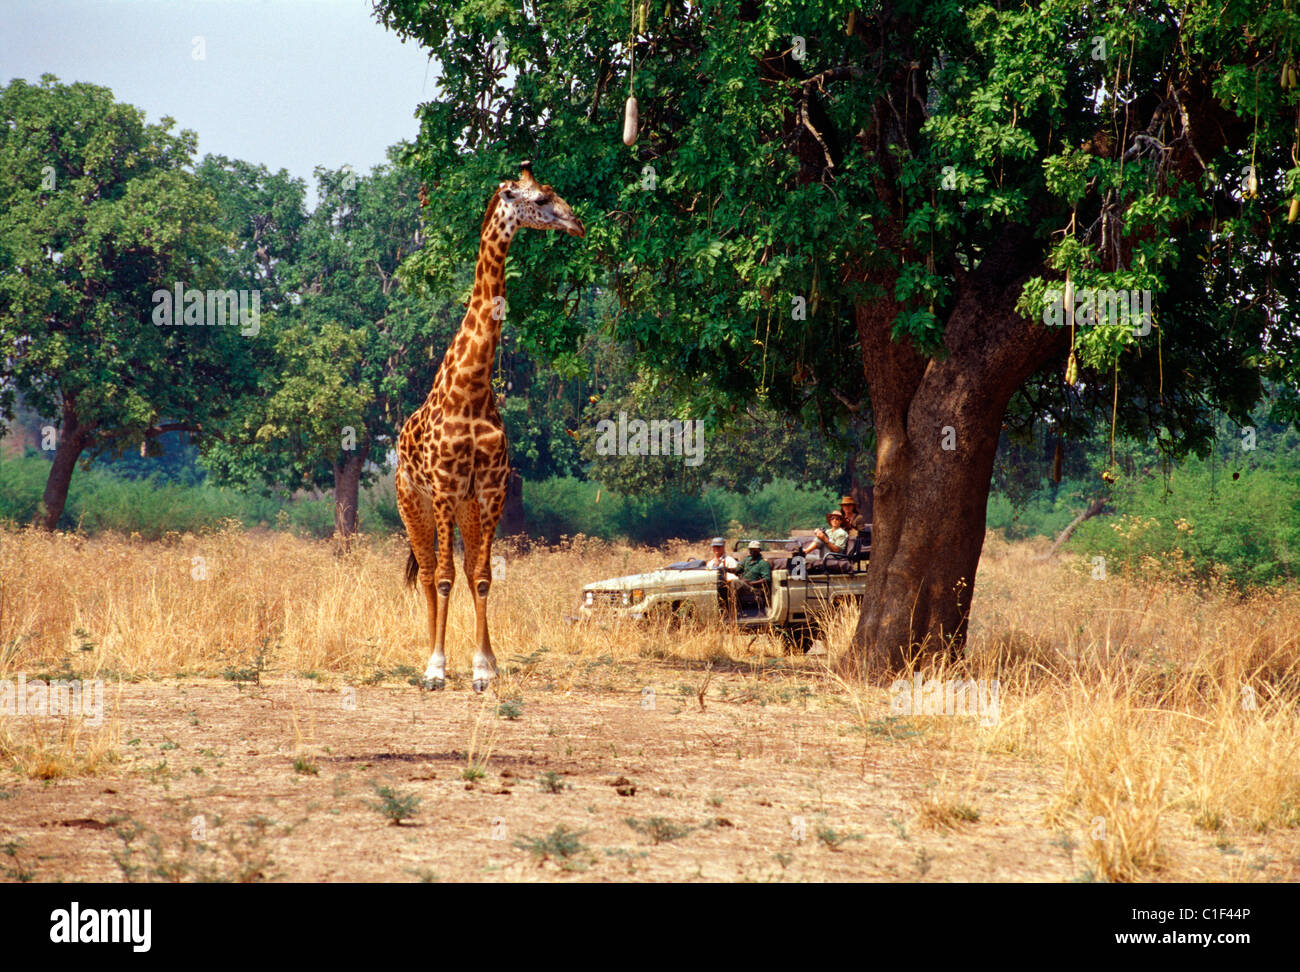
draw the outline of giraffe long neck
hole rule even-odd
[[[460,330],[468,330],[475,335],[483,334],[482,325],[486,325],[493,339],[493,351],[500,334],[500,324],[504,315],[504,299],[506,295],[506,257],[513,234],[507,234],[507,227],[494,220],[484,231],[478,243],[478,263],[474,268],[474,290]]]
[[[441,386],[444,391],[452,385],[488,388],[505,311],[504,264],[515,227],[503,220],[499,212],[486,220],[482,232],[473,293],[459,331],[448,350],[443,363],[440,386],[435,385],[435,394]]]
[[[494,354],[500,334],[505,311],[505,286],[504,265],[513,234],[513,227],[502,224],[499,218],[495,218],[483,229],[475,274],[475,286],[460,330],[478,338],[487,337],[490,342],[490,353]]]

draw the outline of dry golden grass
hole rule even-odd
[[[653,552],[578,538],[563,548],[507,549],[508,575],[493,588],[490,624],[501,670],[490,705],[552,692],[616,693],[634,701],[646,684],[672,685],[675,702],[695,712],[736,701],[817,709],[863,740],[862,773],[872,759],[904,757],[917,782],[910,805],[913,825],[972,836],[1010,811],[988,809],[986,794],[1015,791],[1007,775],[1032,770],[1052,782],[1056,802],[1032,824],[1071,832],[1092,878],[1115,880],[1201,876],[1200,864],[1180,860],[1170,847],[1264,833],[1297,834],[1300,820],[1300,591],[1277,591],[1242,597],[1225,588],[1202,589],[1168,578],[1093,580],[1078,562],[1040,562],[1041,544],[1009,545],[991,535],[978,578],[967,659],[923,668],[925,679],[998,679],[998,722],[935,715],[891,716],[889,687],[847,684],[832,673],[851,636],[855,618],[846,613],[827,620],[828,655],[784,662],[778,639],[705,628],[674,632],[601,623],[568,624],[582,583],[661,565],[688,552],[684,544]],[[200,536],[173,536],[160,543],[24,531],[0,532],[0,679],[69,675],[111,683],[188,676],[217,677],[264,668],[268,677],[305,676],[334,686],[419,675],[427,655],[423,598],[402,587],[405,546],[398,540],[361,540],[346,552],[329,543],[231,529]],[[118,732],[110,716],[97,731],[76,723],[0,716],[0,761],[27,776],[50,777],[102,770],[115,758]],[[448,630],[450,690],[467,690],[473,615],[460,561]],[[464,746],[467,766],[487,765],[504,722],[483,707]],[[897,748],[898,737],[923,734],[917,746]]]

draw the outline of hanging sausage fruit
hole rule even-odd
[[[638,106],[635,96],[629,96],[625,105],[625,120],[623,134],[623,143],[630,147],[636,143],[638,136],[639,119]]]

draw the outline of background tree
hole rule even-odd
[[[265,166],[208,154],[195,169],[196,176],[218,201],[216,225],[233,239],[233,245],[224,247],[219,254],[224,278],[242,281],[260,290],[263,310],[280,309],[289,298],[294,284],[294,270],[300,258],[307,218],[304,183],[282,168],[273,174]]]
[[[663,496],[697,494],[709,484],[747,494],[778,478],[841,490],[847,487],[844,462],[860,448],[803,424],[761,402],[743,402],[736,412],[720,418],[718,425],[702,430],[698,465],[687,464],[684,456],[603,455],[597,450],[601,420],[619,421],[620,412],[629,420],[682,420],[675,414],[679,406],[670,394],[661,392],[656,374],[637,374],[633,349],[610,342],[598,390],[584,406],[578,437],[589,478],[629,495]]]
[[[362,177],[349,169],[316,170],[319,202],[296,235],[283,265],[276,260],[275,233],[267,231],[272,246],[265,276],[289,296],[267,326],[269,338],[265,359],[259,362],[260,392],[241,401],[222,441],[210,442],[204,460],[223,481],[261,481],[287,489],[333,489],[338,533],[347,537],[356,531],[360,488],[386,462],[403,419],[424,400],[451,331],[452,307],[427,295],[411,295],[400,286],[395,270],[421,243],[417,178],[402,166],[389,163]],[[246,227],[264,222],[272,229],[293,225],[292,206],[281,206],[282,218],[275,208],[255,208],[240,218]],[[247,179],[241,179],[221,196],[225,210],[239,214],[245,206]]]
[[[246,376],[237,365],[242,338],[238,327],[155,326],[153,291],[205,286],[215,279],[212,255],[228,242],[214,225],[215,203],[189,171],[196,141],[193,132],[172,133],[173,119],[147,126],[139,109],[115,102],[109,89],[87,84],[63,85],[46,73],[36,86],[17,79],[0,91],[0,390],[0,419],[11,419],[14,394],[59,429],[38,520],[53,529],[62,515],[76,462],[83,455],[137,448],[172,429],[196,429],[217,419]]]

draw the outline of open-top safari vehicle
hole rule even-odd
[[[758,540],[772,572],[771,589],[739,590],[728,584],[726,570],[706,568],[704,560],[685,560],[653,571],[596,581],[584,586],[577,616],[582,619],[607,618],[670,624],[732,624],[744,630],[780,632],[789,644],[807,651],[816,633],[820,618],[848,601],[860,605],[865,589],[866,570],[870,551],[870,525],[857,536],[850,537],[843,554],[801,552],[809,537]],[[751,541],[748,537],[732,544],[738,560]]]

